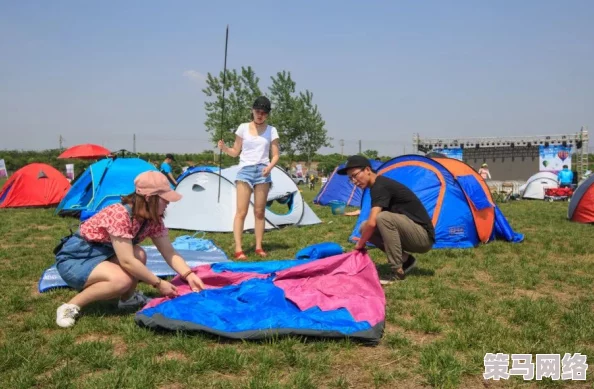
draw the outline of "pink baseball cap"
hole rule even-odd
[[[136,190],[134,191],[138,194],[145,196],[157,195],[167,201],[172,202],[179,201],[183,196],[171,189],[168,179],[161,172],[153,171],[148,171],[143,173],[142,173],[136,177],[134,182]]]

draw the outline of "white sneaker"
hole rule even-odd
[[[118,304],[118,308],[121,309],[135,308],[141,306],[143,306],[150,302],[152,299],[146,296],[140,291],[136,291],[128,300],[124,301],[120,300]]]
[[[67,328],[72,327],[75,323],[76,316],[79,314],[80,308],[79,306],[72,304],[62,304],[57,310],[57,316],[56,321],[57,325],[63,328]]]

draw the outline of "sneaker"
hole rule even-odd
[[[80,307],[76,305],[72,304],[62,304],[57,310],[57,316],[56,321],[57,325],[63,328],[67,328],[71,327],[75,324],[75,320],[79,313]]]
[[[136,308],[140,306],[143,306],[150,302],[152,299],[146,296],[140,291],[136,291],[128,300],[124,301],[120,300],[118,303],[118,308],[121,309]]]
[[[380,284],[386,286],[384,285],[389,285],[395,282],[399,281],[403,281],[405,278],[405,273],[396,273],[388,277],[380,278]]]
[[[416,267],[417,263],[416,258],[410,254],[409,255],[407,261],[403,263],[403,267],[401,268],[403,269],[405,274],[408,274],[412,269]]]

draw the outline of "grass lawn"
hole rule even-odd
[[[577,353],[594,356],[594,261],[591,226],[569,223],[566,219],[567,203],[553,203],[521,201],[502,204],[501,209],[515,229],[526,234],[526,241],[519,245],[497,242],[468,250],[438,250],[419,256],[419,267],[403,282],[385,288],[388,303],[385,334],[379,346],[370,347],[347,341],[329,341],[293,337],[261,342],[230,341],[202,334],[157,333],[138,327],[133,321],[133,312],[118,312],[112,301],[88,306],[73,329],[63,330],[55,325],[55,309],[75,293],[67,289],[39,295],[36,284],[42,271],[53,263],[52,248],[75,220],[56,217],[50,209],[0,210],[0,318],[0,388],[17,388],[304,388],[522,387],[551,386],[592,387],[592,368],[588,372],[588,381],[582,383],[545,380],[526,383],[518,376],[502,382],[482,381],[484,353]],[[343,242],[347,250],[354,247],[346,242],[356,219],[331,215],[330,208],[313,206],[324,223],[313,227],[284,229],[267,233],[265,247],[273,259],[292,258],[297,250],[307,245],[324,241]],[[233,251],[231,234],[207,234],[230,255]],[[381,252],[370,250],[381,272],[388,270]],[[258,260],[253,253],[253,236],[248,235],[246,241],[250,261]],[[152,288],[141,285],[146,294],[155,295]],[[303,192],[309,202],[314,196],[306,188]],[[171,230],[171,238],[188,232]]]

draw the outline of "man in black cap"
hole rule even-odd
[[[381,280],[383,285],[399,280],[403,280],[405,276],[416,264],[416,259],[408,252],[421,253],[428,252],[434,244],[435,236],[433,224],[424,206],[415,194],[403,184],[383,176],[379,176],[371,169],[371,165],[368,159],[362,156],[355,155],[348,158],[346,165],[336,173],[340,175],[348,175],[349,179],[358,187],[364,189],[369,188],[371,197],[371,209],[369,217],[361,226],[361,236],[355,247],[358,251],[364,249],[368,241],[386,253],[388,261],[394,273],[386,279]]]
[[[172,173],[172,170],[171,163],[175,161],[173,154],[169,153],[168,152],[164,161],[161,165],[160,167],[160,171],[166,176],[172,185],[176,186],[177,182]]]

